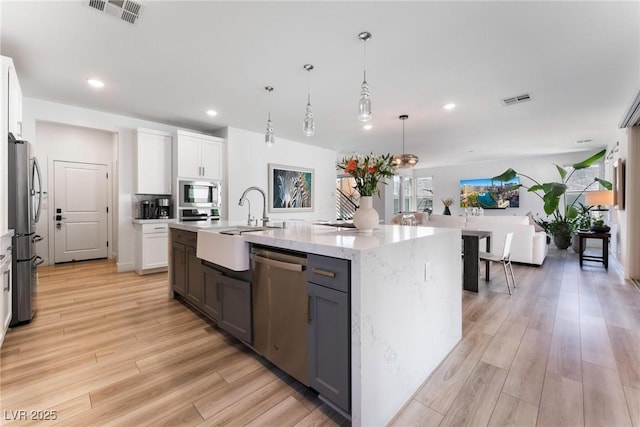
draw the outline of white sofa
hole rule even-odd
[[[511,250],[511,260],[515,262],[537,265],[542,265],[548,252],[547,237],[545,231],[535,231],[534,226],[529,221],[529,217],[525,216],[453,216],[433,214],[425,221],[421,221],[419,225],[423,226],[442,227],[475,230],[492,231],[491,246],[491,253],[502,255],[505,237],[508,232],[514,232]],[[480,250],[484,250],[484,242],[480,242]]]

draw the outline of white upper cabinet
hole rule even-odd
[[[182,131],[177,131],[176,152],[177,176],[182,178],[206,179],[219,181],[223,179],[223,139],[200,134]]]
[[[9,131],[14,134],[14,136],[18,137],[22,135],[22,92],[15,69],[11,65],[8,69],[8,108],[8,117],[9,121],[8,125]]]
[[[198,138],[183,134],[180,131],[177,136],[177,175],[180,177],[201,177],[201,140]]]
[[[171,195],[172,159],[172,134],[170,133],[146,129],[138,128],[136,134],[136,153],[137,161],[136,182],[134,193],[141,194]]]

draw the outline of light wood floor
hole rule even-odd
[[[42,268],[39,274],[38,315],[31,324],[8,331],[1,353],[0,394],[3,423],[49,425],[253,425],[338,425],[347,423],[308,391],[177,302],[166,298],[166,273],[142,277],[132,273],[116,274],[114,263],[99,261]],[[640,290],[622,279],[614,261],[607,272],[595,263],[580,270],[575,254],[552,250],[543,267],[514,266],[519,289],[509,298],[500,267],[494,264],[493,278],[488,287],[482,279],[480,293],[463,293],[463,338],[394,421],[396,425],[539,425],[640,426]],[[15,410],[56,410],[56,421],[9,422]]]
[[[512,297],[508,297],[501,266],[493,264],[491,286],[481,286],[479,294],[463,293],[463,339],[434,372],[395,420],[395,425],[456,426],[597,426],[605,427],[640,426],[640,291],[629,281],[624,281],[619,265],[613,260],[606,271],[601,264],[587,263],[580,269],[576,253],[552,249],[542,267],[514,266],[518,288]]]

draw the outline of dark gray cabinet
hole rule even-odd
[[[186,285],[186,249],[185,245],[174,241],[172,241],[172,264],[171,275],[172,287],[175,292],[183,296],[185,295]]]
[[[351,407],[351,386],[350,317],[350,262],[346,260],[309,254],[308,261],[307,289],[309,296],[309,306],[310,312],[308,334],[309,368],[309,385],[327,399],[349,414]]]
[[[196,257],[196,247],[186,247],[186,283],[185,298],[197,307],[202,309],[203,289],[203,282],[201,264],[201,260]]]
[[[199,261],[196,257],[196,246],[197,238],[196,233],[173,229],[171,229],[171,283],[173,291],[184,297],[194,304],[202,304],[197,302],[202,299],[201,290],[199,293],[196,286],[198,278],[194,275],[189,273],[190,269],[196,266]],[[188,288],[192,288],[190,292]]]
[[[171,268],[171,281],[174,292],[182,296],[189,306],[204,314],[210,319],[216,322],[221,329],[248,343],[252,342],[251,286],[249,279],[250,272],[235,272],[220,266],[203,261],[196,256],[197,240],[197,233],[172,229],[171,234],[172,253]]]
[[[218,324],[221,329],[225,330],[243,341],[251,343],[252,338],[251,317],[251,287],[250,283],[245,281],[231,278],[221,274],[218,276],[219,290],[219,319]]]
[[[206,265],[201,266],[202,271],[203,287],[202,309],[206,315],[214,321],[219,322],[220,318],[220,298],[219,285],[220,281],[219,277],[222,273]]]

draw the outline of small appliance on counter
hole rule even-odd
[[[149,200],[143,200],[140,204],[141,207],[140,212],[141,219],[153,219],[151,204]]]
[[[156,198],[155,218],[160,219],[168,219],[170,215],[170,198]]]

